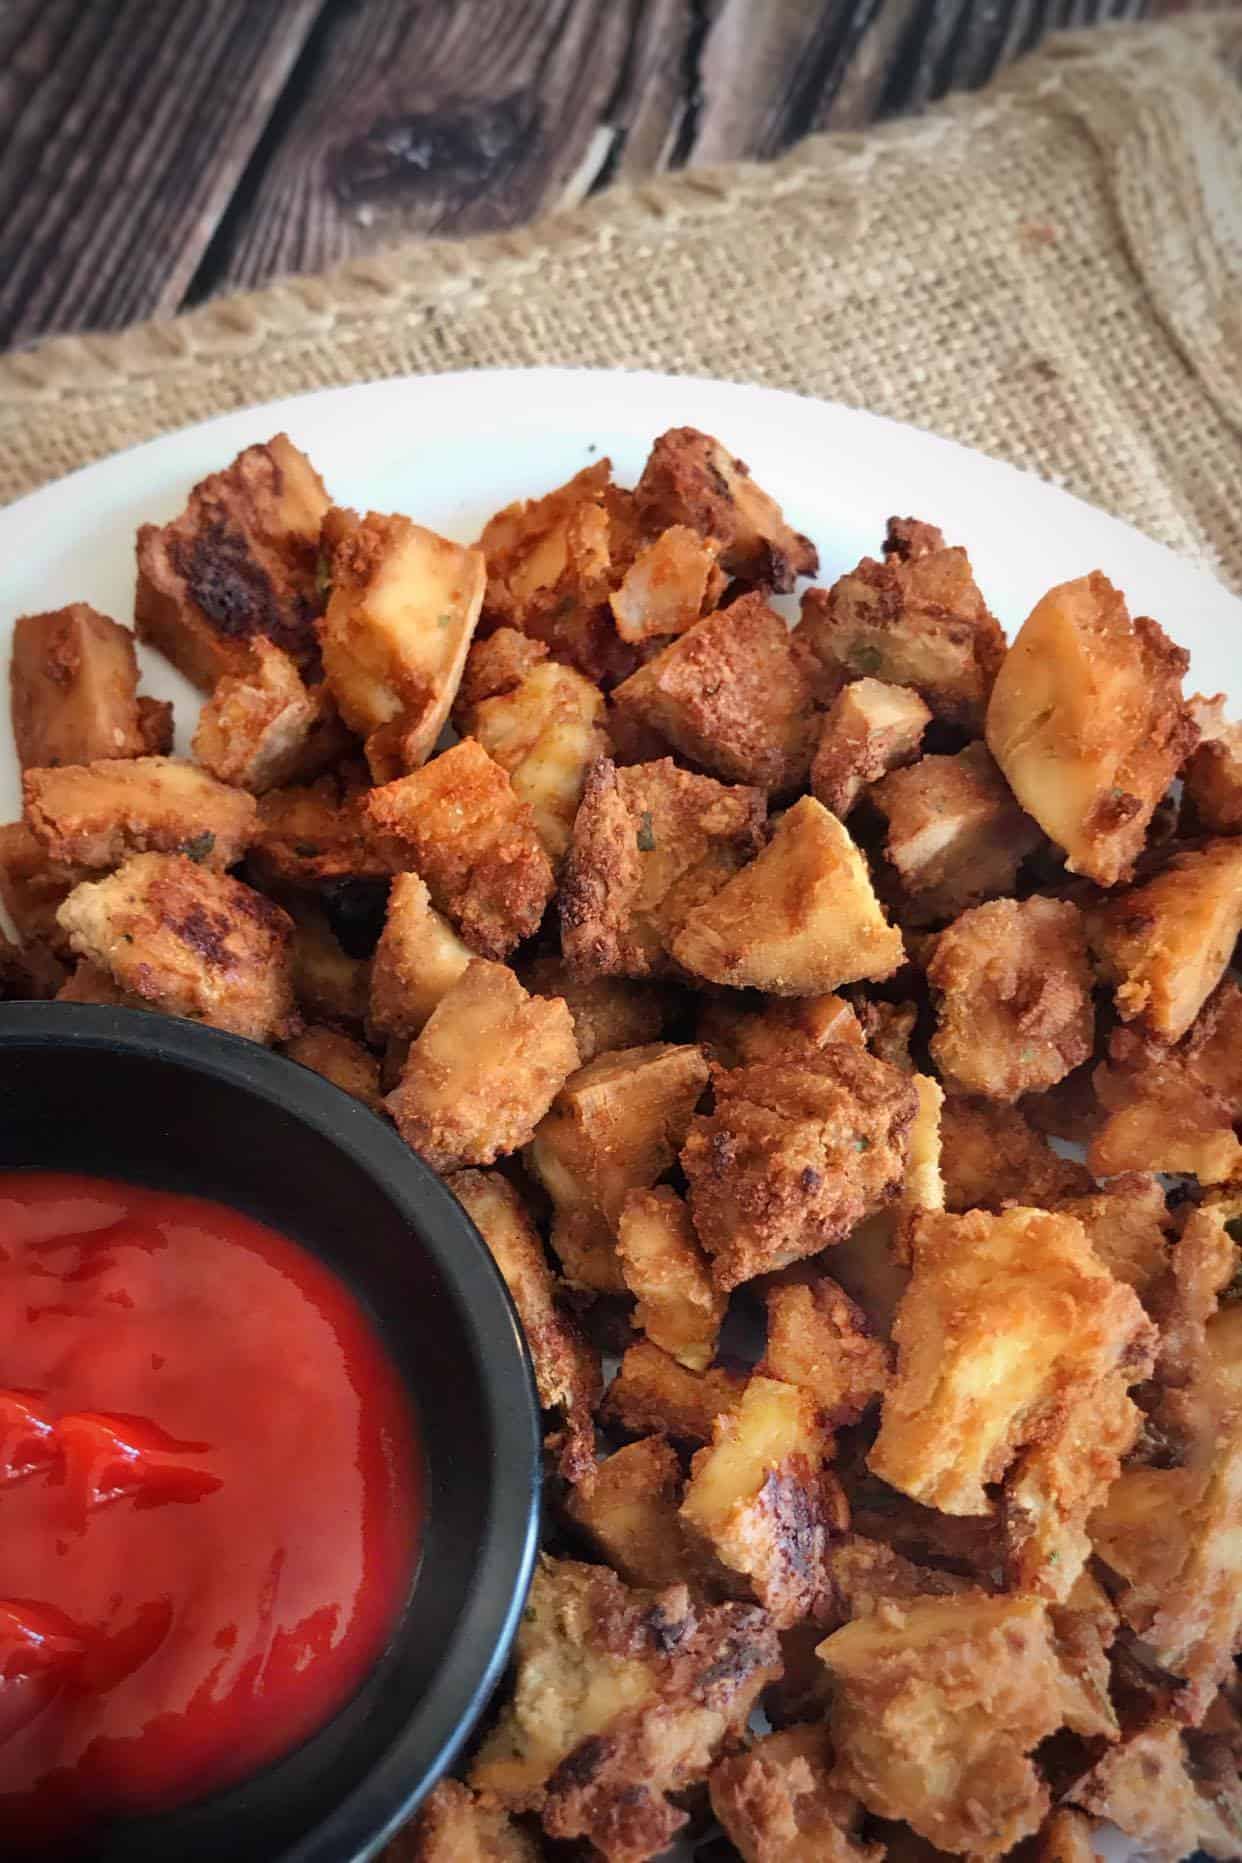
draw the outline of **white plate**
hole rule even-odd
[[[283,429],[307,452],[339,503],[407,514],[466,543],[501,504],[550,489],[600,454],[609,454],[622,484],[635,481],[654,436],[671,425],[695,425],[718,435],[820,548],[822,581],[830,581],[880,544],[889,515],[913,515],[941,525],[950,542],[966,545],[984,597],[1011,634],[1049,585],[1100,568],[1126,593],[1133,612],[1152,614],[1193,657],[1187,690],[1228,691],[1242,633],[1242,604],[1211,576],[1124,524],[1049,484],[949,441],[871,414],[771,390],[687,378],[551,369],[409,378],[317,392],[228,415],[97,463],[0,511],[0,662],[5,662],[15,616],[83,599],[122,622],[132,621],[135,529],[177,515],[193,482],[225,465],[243,447]],[[176,702],[179,747],[185,749],[199,704],[194,690],[154,654],[140,648],[144,690]],[[0,820],[20,812],[18,772],[9,732],[0,728]],[[1112,1859],[1126,1855],[1124,1842],[1096,1839]]]

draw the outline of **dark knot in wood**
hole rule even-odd
[[[537,129],[539,111],[529,92],[520,89],[500,99],[455,97],[433,111],[383,116],[338,149],[331,162],[332,188],[343,202],[354,203],[416,192],[423,188],[442,189],[446,183],[482,183],[511,162],[527,137]]]

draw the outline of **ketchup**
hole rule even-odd
[[[413,1579],[421,1510],[418,1457],[406,1395],[371,1326],[346,1288],[313,1255],[252,1219],[214,1202],[75,1175],[0,1173],[0,1854],[7,1856],[96,1830],[112,1816],[169,1807],[226,1785],[272,1761],[317,1730],[359,1685],[391,1633]]]

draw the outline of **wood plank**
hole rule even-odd
[[[346,7],[336,3],[318,40],[315,68],[244,214],[231,226],[196,282],[194,295],[256,281],[277,271],[323,267],[404,235],[495,230],[517,226],[545,208],[576,198],[617,168],[630,139],[644,168],[658,164],[677,116],[681,59],[692,15],[691,0],[423,0],[400,7],[373,0]]]
[[[195,0],[194,4],[151,5],[149,0],[113,0],[83,7],[78,0],[6,0],[0,15],[0,347],[55,329],[110,326],[175,309],[248,159],[318,9],[319,0],[284,0],[280,6],[254,6],[246,0]]]

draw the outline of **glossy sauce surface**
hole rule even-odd
[[[88,1830],[112,1814],[169,1807],[234,1781],[284,1753],[321,1726],[358,1686],[394,1628],[414,1572],[420,1518],[419,1459],[406,1395],[369,1322],[345,1286],[306,1250],[236,1211],[215,1203],[100,1180],[47,1173],[0,1173],[0,1855]]]

